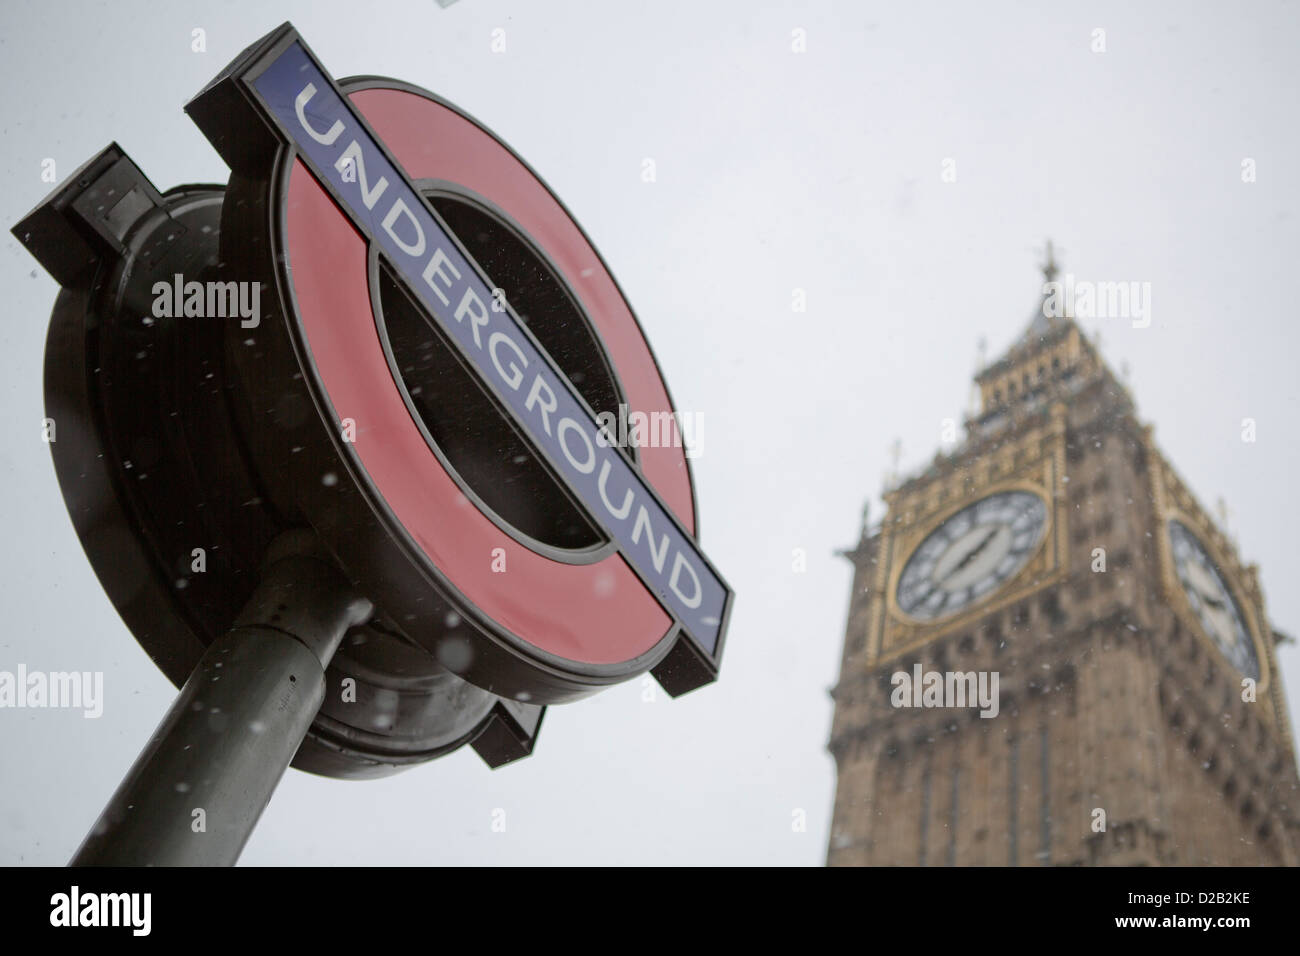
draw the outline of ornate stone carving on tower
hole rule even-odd
[[[1300,790],[1288,717],[1258,575],[1188,489],[1137,417],[1130,395],[1072,319],[1052,315],[1045,301],[1012,349],[976,374],[981,408],[967,420],[965,442],[921,473],[895,482],[883,495],[888,513],[846,554],[855,568],[830,747],[839,769],[828,861],[830,865],[1068,865],[1295,864],[1300,862]],[[1057,271],[1050,245],[1044,275],[1051,282]],[[992,688],[995,706],[981,708],[977,695]]]

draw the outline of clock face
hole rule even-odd
[[[1217,567],[1204,546],[1187,527],[1177,521],[1170,521],[1169,531],[1175,571],[1189,603],[1205,632],[1229,661],[1245,676],[1258,680],[1260,671],[1255,649],[1240,608]]]
[[[916,619],[931,620],[951,615],[981,600],[1016,574],[1029,560],[1043,536],[1046,523],[1046,504],[1038,495],[1023,491],[1010,491],[992,494],[952,515],[926,537],[909,558],[897,585],[896,600],[901,611]]]

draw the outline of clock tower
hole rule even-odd
[[[1269,626],[1257,573],[1190,491],[1137,416],[1132,399],[1072,318],[1056,317],[1047,298],[1012,349],[976,374],[981,410],[967,420],[965,441],[885,492],[886,514],[849,552],[854,576],[830,746],[839,770],[828,860],[829,865],[1289,865],[1300,864],[1300,786],[1274,645],[1285,638]],[[1056,278],[1050,251],[1045,277]]]

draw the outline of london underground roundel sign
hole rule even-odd
[[[733,594],[695,542],[697,517],[686,453],[666,387],[640,327],[601,258],[565,208],[524,162],[480,124],[427,92],[384,78],[334,81],[288,23],[249,48],[185,108],[233,169],[222,212],[222,274],[262,283],[262,326],[228,337],[227,361],[241,384],[238,409],[276,509],[310,522],[395,628],[459,675],[499,695],[543,703],[573,699],[650,669],[671,694],[715,679]],[[623,448],[603,423],[615,414],[671,424],[674,439]]]

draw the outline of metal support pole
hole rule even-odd
[[[275,539],[265,562],[262,581],[230,630],[208,648],[165,717],[71,861],[71,865],[233,865],[320,708],[325,692],[325,671],[347,628],[367,621],[373,609],[369,601],[357,594],[330,561],[313,553],[310,534],[294,531]]]

